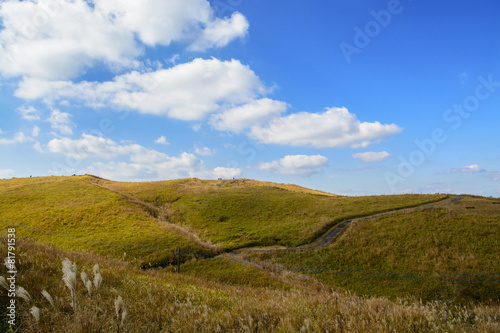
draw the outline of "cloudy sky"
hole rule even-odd
[[[194,177],[211,179],[241,177],[297,184],[340,194],[361,195],[367,194],[452,192],[500,196],[500,1],[402,1],[182,0],[49,0],[27,1],[5,0],[0,2],[0,178],[89,173],[114,180],[139,181]]]

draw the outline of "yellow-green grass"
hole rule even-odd
[[[358,298],[355,294],[295,289],[288,290],[256,287],[227,285],[189,276],[173,274],[163,270],[153,270],[143,271],[128,263],[87,253],[64,252],[60,250],[18,239],[16,253],[18,271],[16,285],[25,288],[32,297],[28,302],[16,297],[16,325],[13,331],[18,332],[156,332],[343,332],[497,332],[500,324],[500,308],[496,306],[474,305],[457,307],[440,303],[425,304],[408,300],[391,301],[384,298]],[[68,289],[62,279],[61,261],[64,257],[74,261],[77,269],[76,292],[76,313],[70,305],[72,298]],[[84,270],[91,280],[94,276],[92,267],[97,263],[103,279],[102,285],[89,294],[79,277]],[[9,298],[5,289],[0,286],[0,331],[9,332],[5,314]],[[122,297],[124,305],[118,313],[128,312],[122,324],[120,315],[117,319],[115,306],[118,295]],[[6,256],[6,241],[4,237],[0,241],[0,257]],[[29,311],[34,305],[40,309],[38,323]],[[41,293],[45,289],[54,299],[53,307]],[[0,269],[0,276],[6,277],[6,268],[2,265]]]
[[[246,180],[214,181],[191,179],[157,182],[133,183],[113,182],[89,177],[90,180],[130,195],[161,208],[171,221],[187,226],[196,231],[202,239],[208,240],[213,244],[220,244],[227,250],[253,246],[262,246],[281,245],[294,247],[310,243],[340,221],[358,216],[363,216],[405,207],[409,207],[441,200],[447,195],[398,195],[355,197],[343,197],[320,194],[316,192],[299,191],[292,186],[293,190],[268,183]]]
[[[462,201],[445,207],[394,215],[353,223],[337,241],[327,248],[310,251],[251,254],[252,258],[291,265],[322,267],[332,270],[341,269],[337,274],[346,276],[315,274],[318,279],[330,285],[344,288],[368,295],[404,296],[408,295],[427,300],[443,299],[459,302],[492,300],[498,304],[500,300],[500,205],[493,205],[490,200],[468,198]],[[477,274],[496,274],[496,276],[486,277],[498,281],[430,280],[429,277],[447,276],[466,280]],[[368,278],[367,275],[381,277],[374,271],[391,272],[398,272],[388,278]],[[472,214],[465,208],[466,206],[476,206]],[[415,276],[403,273],[420,273]],[[358,270],[364,272],[352,272]]]
[[[290,285],[284,283],[267,273],[258,268],[238,262],[233,259],[223,256],[219,256],[212,259],[194,259],[183,264],[180,268],[182,274],[201,278],[204,280],[216,282],[229,285],[237,285],[255,287],[265,287],[275,289],[282,289],[286,290],[290,289]]]
[[[203,251],[199,246],[153,218],[139,206],[132,204],[120,195],[85,182],[79,177],[46,177],[42,178],[17,179],[0,181],[0,224],[4,230],[14,227],[19,237],[26,237],[42,243],[56,246],[62,249],[86,251],[126,258],[141,265],[168,261],[173,256],[162,250],[180,247],[193,251]]]

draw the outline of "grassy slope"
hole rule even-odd
[[[468,198],[462,201],[446,207],[395,215],[361,222],[352,225],[339,240],[326,249],[288,253],[281,252],[262,254],[254,254],[253,257],[289,264],[334,268],[379,271],[406,272],[434,272],[438,274],[500,274],[500,205],[493,205],[490,200]],[[316,275],[319,279],[333,286],[338,286],[364,294],[397,296],[412,295],[428,300],[439,299],[462,301],[474,300],[485,301],[491,299],[500,302],[500,282],[484,281],[480,282],[430,281],[380,279]],[[465,209],[466,206],[475,206],[474,210]]]
[[[119,294],[123,299],[127,314],[120,332],[241,332],[245,331],[258,332],[338,332],[342,331],[359,332],[485,332],[495,332],[500,324],[500,308],[491,306],[449,307],[445,322],[442,303],[425,304],[409,302],[393,302],[383,298],[358,298],[349,294],[317,292],[299,289],[288,290],[242,286],[229,286],[183,275],[172,274],[164,271],[142,271],[130,264],[85,253],[70,253],[29,242],[19,240],[17,244],[18,266],[17,285],[26,288],[32,299],[28,302],[18,298],[16,304],[17,325],[16,332],[117,332],[117,324],[114,303]],[[76,316],[70,305],[71,295],[62,280],[61,260],[66,257],[77,263],[77,282],[76,295],[78,306]],[[79,278],[83,270],[93,279],[92,266],[99,263],[103,281],[101,287],[89,294]],[[9,300],[4,289],[0,287],[0,317],[5,318],[6,305]],[[29,312],[32,305],[40,308],[40,320],[36,324]],[[54,299],[54,307],[40,294],[45,289]],[[0,256],[4,257],[6,246],[4,238],[0,238]],[[0,320],[0,332],[9,331],[5,320]],[[0,265],[0,276],[6,276],[6,268]],[[488,313],[494,317],[488,324]]]
[[[27,237],[45,244],[50,244],[68,250],[90,251],[120,257],[127,253],[128,259],[142,264],[163,259],[170,256],[161,253],[161,249],[171,249],[179,246],[190,251],[201,251],[200,247],[155,220],[138,206],[128,202],[122,196],[82,181],[81,177],[46,177],[44,178],[18,179],[0,181],[0,217],[3,228],[16,227],[18,236]]]
[[[218,181],[208,181],[196,179],[184,179],[174,181],[135,183],[126,183],[97,180],[102,184],[155,205],[165,211],[172,221],[185,225],[198,232],[202,239],[207,239],[214,244],[221,244],[227,249],[255,246],[283,245],[293,247],[309,243],[340,221],[356,216],[367,215],[396,208],[412,206],[445,198],[445,195],[409,195],[358,197],[341,197],[328,195],[294,186],[246,180]]]

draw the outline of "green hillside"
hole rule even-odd
[[[160,250],[180,247],[186,250],[208,253],[250,246],[266,246],[279,244],[293,247],[309,243],[338,222],[350,218],[406,206],[410,206],[443,199],[444,195],[420,195],[357,197],[339,197],[295,186],[246,180],[228,181],[207,181],[196,179],[189,179],[159,182],[135,183],[114,182],[87,175],[70,177],[47,177],[20,179],[0,180],[0,217],[4,224],[17,226],[21,236],[69,250],[82,250],[122,257],[144,264],[167,263],[172,260],[172,254]]]
[[[354,222],[337,241],[327,248],[296,252],[270,252],[247,255],[251,259],[283,264],[323,268],[323,274],[314,274],[317,278],[331,286],[345,288],[365,295],[413,296],[429,301],[437,299],[462,302],[469,301],[500,301],[500,205],[491,200],[483,198],[467,198],[459,202],[438,208],[428,209],[409,213],[395,214],[375,219]],[[476,277],[477,274],[495,274],[483,278],[496,280],[485,281]],[[293,270],[296,266],[288,266]]]
[[[294,247],[310,243],[340,221],[357,216],[363,216],[394,209],[413,206],[445,199],[446,195],[405,195],[354,197],[344,197],[328,195],[324,193],[305,189],[294,186],[247,180],[211,181],[195,179],[188,179],[160,182],[129,183],[115,182],[93,178],[91,181],[132,196],[156,206],[174,223],[187,226],[202,238],[227,250],[253,246],[283,245],[289,247]]]
[[[88,251],[120,258],[124,257],[141,265],[160,260],[168,255],[161,252],[165,249],[174,249],[178,247],[199,252],[206,249],[166,225],[154,219],[141,207],[131,203],[122,196],[83,181],[81,177],[43,177],[39,178],[4,180],[0,181],[0,221],[5,229],[15,227],[18,237],[23,237],[63,249],[83,252]]]

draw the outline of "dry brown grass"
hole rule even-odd
[[[162,271],[142,271],[126,263],[85,254],[69,253],[19,240],[18,245],[18,284],[30,292],[32,298],[30,302],[19,301],[17,332],[327,332],[497,332],[500,328],[500,307],[487,305],[453,306],[438,302],[425,304],[407,299],[400,299],[394,302],[384,298],[360,298],[353,294],[342,292],[333,292],[312,281],[307,288],[294,288],[288,291],[265,288],[235,287]],[[92,266],[98,261],[103,279],[102,286],[90,295],[79,278],[76,285],[77,313],[70,307],[71,295],[61,279],[61,260],[66,257],[76,264],[78,272],[84,271],[90,276],[93,272]],[[53,307],[42,293],[46,289],[54,299]],[[33,307],[39,308],[38,321],[34,318]],[[2,288],[1,305],[4,309],[5,292]],[[4,256],[5,240],[1,240],[2,254]],[[0,275],[5,275],[5,268],[1,268]],[[2,332],[7,330],[3,321]]]

